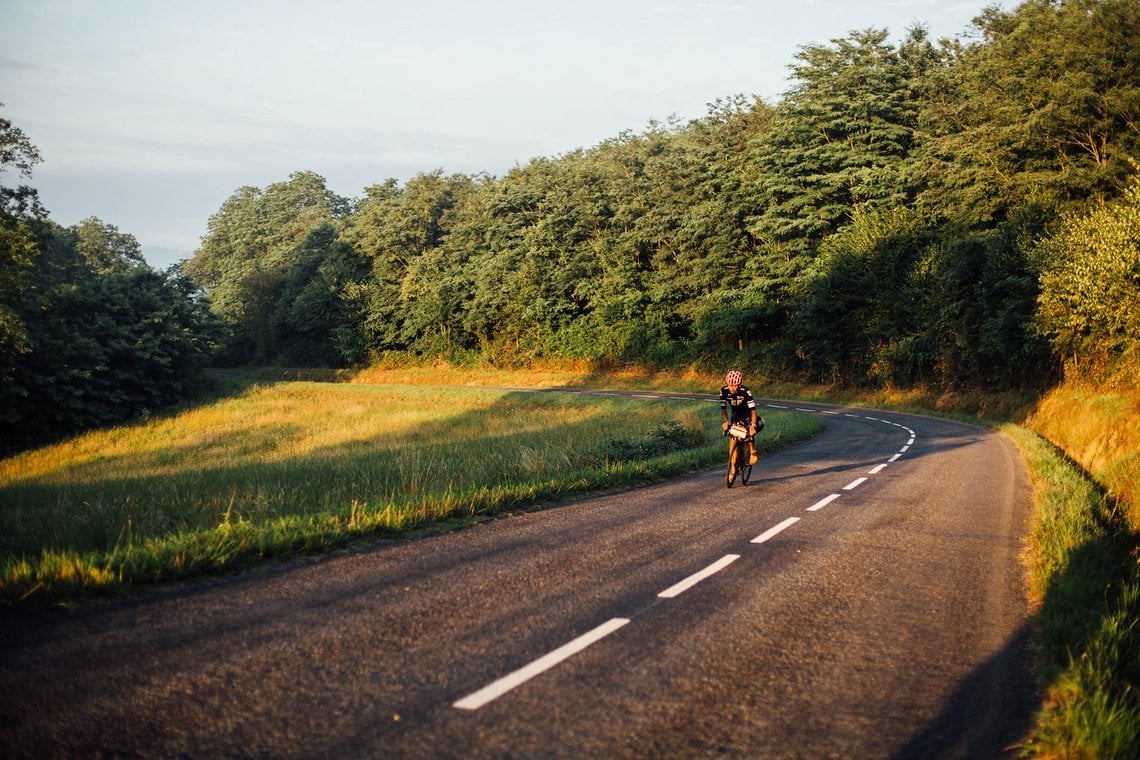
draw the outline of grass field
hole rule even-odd
[[[251,561],[326,549],[364,535],[397,535],[445,520],[470,519],[599,489],[647,481],[719,462],[725,456],[716,404],[412,385],[281,382],[247,386],[218,401],[146,422],[88,434],[0,462],[0,603],[63,603],[79,597],[239,566]],[[763,442],[772,448],[803,440],[818,431],[821,423],[810,416],[771,414]]]

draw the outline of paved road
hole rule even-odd
[[[50,615],[0,620],[0,754],[6,757],[264,757],[645,758],[994,757],[1019,738],[1034,708],[1019,548],[1030,506],[1020,455],[1006,438],[972,426],[900,414],[796,404],[825,418],[827,431],[807,443],[762,460],[751,485],[727,490],[719,470],[488,523],[457,533],[357,550],[309,562]]]

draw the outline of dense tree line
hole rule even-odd
[[[541,358],[747,366],[753,374],[839,383],[1002,388],[1041,387],[1065,365],[1134,384],[1140,379],[1140,83],[1140,4],[1132,0],[1029,0],[1011,11],[985,9],[960,39],[933,41],[918,27],[893,44],[885,30],[869,29],[800,49],[792,65],[794,84],[776,105],[741,96],[717,100],[704,117],[683,123],[672,119],[558,156],[535,159],[499,177],[429,172],[368,187],[359,199],[340,198],[315,172],[299,172],[266,188],[242,187],[213,216],[193,258],[163,274],[144,265],[136,239],[95,218],[66,229],[51,221],[31,187],[0,185],[0,434],[4,448],[128,417],[187,396],[203,363],[348,366],[395,354],[518,364]],[[40,155],[19,129],[0,119],[0,172],[28,177]]]
[[[185,266],[234,331],[225,360],[237,363],[353,364],[394,352],[521,362],[544,356],[657,362],[736,361],[768,373],[848,383],[974,385],[998,388],[1037,386],[1055,374],[1061,357],[1098,355],[1099,366],[1116,366],[1137,333],[1134,309],[1121,328],[1090,316],[1074,329],[1082,298],[1058,294],[1077,276],[1067,249],[1097,237],[1098,224],[1080,219],[1122,199],[1140,151],[1140,5],[1132,0],[1031,0],[1010,11],[985,9],[964,38],[933,42],[917,27],[896,46],[884,30],[869,29],[799,51],[792,67],[795,84],[777,105],[740,97],[715,102],[705,117],[688,123],[671,121],[551,158],[538,158],[497,178],[433,172],[369,187],[359,200],[336,197],[317,174],[302,172],[263,190],[243,187],[212,218],[201,248]],[[1085,257],[1097,274],[1082,272],[1115,300],[1137,289],[1135,264],[1106,263],[1136,241],[1122,233]]]
[[[212,314],[199,289],[176,271],[161,273],[146,266],[137,239],[93,217],[66,229],[50,220],[34,189],[23,184],[13,187],[0,185],[0,454],[87,428],[132,418],[192,395],[199,387],[201,369],[209,361],[224,332],[223,323]],[[0,175],[13,169],[25,179],[41,156],[26,135],[6,119],[0,119]]]

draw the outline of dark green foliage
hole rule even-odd
[[[290,309],[294,304],[279,305],[290,272],[306,251],[306,239],[313,230],[345,217],[351,208],[349,202],[327,190],[324,178],[311,172],[296,172],[286,181],[271,185],[263,191],[252,187],[243,187],[233,194],[210,220],[208,232],[195,256],[184,264],[184,273],[209,292],[214,311],[230,326],[231,336],[224,347],[223,360],[235,364],[264,364],[278,359],[282,351],[275,328],[281,321],[278,315],[279,308]]]
[[[939,361],[929,319],[929,308],[939,294],[936,285],[929,276],[927,254],[930,236],[913,214],[897,210],[891,212],[860,214],[852,224],[826,240],[812,268],[802,277],[793,330],[805,356],[805,363],[814,376],[834,382],[856,377],[890,385],[907,385],[931,380]]]
[[[1132,0],[1030,0],[1009,13],[990,8],[977,21],[981,44],[953,49],[953,64],[943,71],[937,84],[938,96],[929,98],[922,118],[926,140],[920,169],[929,179],[920,201],[930,210],[963,223],[986,226],[1009,216],[1019,205],[1030,204],[1058,211],[1072,205],[1118,195],[1132,169],[1128,158],[1140,155],[1140,52],[1140,4]]]
[[[362,310],[353,290],[366,279],[368,271],[367,261],[350,246],[338,239],[335,228],[329,222],[311,230],[299,247],[296,261],[284,275],[270,327],[273,343],[281,363],[290,366],[311,366],[338,367],[360,362],[364,357],[364,342],[361,332]]]
[[[221,336],[221,326],[191,282],[175,272],[161,273],[144,266],[126,267],[100,274],[76,265],[77,276],[61,280],[50,268],[46,251],[40,257],[42,280],[25,291],[21,311],[26,320],[26,350],[3,354],[4,387],[0,392],[0,438],[5,452],[81,430],[144,415],[193,395],[201,387],[201,372]]]
[[[646,432],[644,436],[637,438],[611,439],[602,455],[605,461],[614,462],[641,461],[673,452],[697,448],[708,442],[703,430],[686,428],[682,423],[674,419],[669,419],[662,422],[655,428]]]
[[[802,48],[792,69],[797,82],[782,103],[771,129],[756,142],[755,159],[761,168],[757,197],[761,211],[751,222],[759,237],[796,253],[848,223],[854,213],[905,203],[909,198],[905,161],[914,145],[924,75],[936,60],[922,30],[913,30],[901,51],[886,43],[887,31],[871,29],[853,33],[829,46],[812,45]]]
[[[34,190],[25,186],[0,192],[0,455],[87,428],[141,416],[190,396],[198,389],[203,369],[223,332],[196,286],[175,269],[163,274],[144,265],[137,239],[92,217],[67,230],[50,221]],[[26,177],[39,156],[21,131],[0,119],[0,173],[13,166]]]

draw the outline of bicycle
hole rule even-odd
[[[724,434],[728,439],[728,464],[726,478],[726,487],[732,488],[738,475],[741,479],[742,485],[747,485],[751,476],[752,468],[750,461],[750,447],[748,446],[749,436],[747,426],[737,423],[730,426]]]

